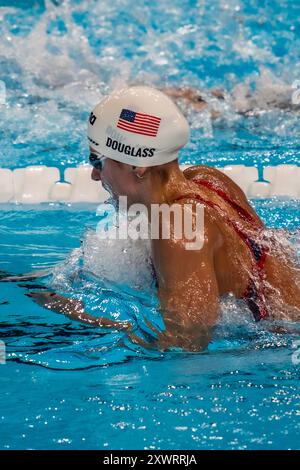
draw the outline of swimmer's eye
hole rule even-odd
[[[99,154],[93,153],[91,152],[89,156],[89,161],[92,166],[98,170],[101,171],[103,170],[103,164],[107,157],[98,155]]]

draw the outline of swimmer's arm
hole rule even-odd
[[[190,98],[196,95],[197,91],[190,88],[185,87],[181,88],[177,87],[167,87],[162,89],[161,90],[161,91],[170,97],[177,99],[178,98]]]
[[[125,330],[129,330],[133,325],[129,322],[120,322],[111,320],[103,317],[97,318],[90,315],[84,311],[84,304],[80,300],[67,298],[49,291],[43,291],[39,292],[32,292],[26,295],[39,305],[43,307],[64,315],[72,319],[97,327],[101,327],[110,329]]]
[[[11,274],[5,271],[0,270],[0,282],[11,282],[30,281],[36,279],[45,277],[52,273],[52,269],[50,268],[48,269],[35,271],[28,273],[16,275],[15,274]]]
[[[159,264],[158,268],[159,294],[163,314],[168,334],[161,335],[161,341],[168,340],[172,342],[180,332],[192,341],[196,347],[206,347],[210,339],[211,333],[219,318],[219,293],[213,260],[215,237],[213,224],[206,219],[204,244],[201,250],[186,250],[182,242],[177,240],[159,240]]]
[[[201,95],[201,91],[194,88],[186,87],[179,88],[181,87],[166,87],[160,90],[169,96],[175,98],[184,98],[197,101]],[[213,95],[213,96],[220,99],[224,99],[225,94],[223,90],[219,88],[213,88],[208,91]]]
[[[193,316],[202,317],[205,325],[214,325],[217,317],[216,313],[218,310],[218,290],[216,278],[213,265],[210,259],[204,255],[198,256],[194,253],[194,260],[186,258],[181,260],[179,256],[174,259],[170,258],[167,265],[163,268],[165,298],[168,302],[168,309],[179,310],[183,313],[189,312]]]
[[[167,87],[169,88],[162,89],[163,92],[170,97],[176,100],[177,99],[181,98],[188,101],[195,109],[200,110],[201,110],[206,107],[207,103],[203,97],[201,95],[200,91],[190,88],[185,87],[181,88],[171,87]]]

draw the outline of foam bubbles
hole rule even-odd
[[[121,240],[99,239],[95,231],[90,230],[86,232],[83,242],[83,263],[84,269],[91,272],[98,277],[120,284],[126,284],[137,289],[149,289],[153,283],[153,271],[151,265],[149,243],[145,240]]]

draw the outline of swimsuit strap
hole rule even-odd
[[[231,198],[230,198],[228,194],[219,187],[213,183],[209,181],[205,180],[199,178],[199,176],[194,177],[192,181],[199,185],[203,186],[211,190],[221,197],[225,202],[229,203],[231,207],[237,211],[241,218],[249,222],[258,226],[259,226],[257,219],[249,212]]]

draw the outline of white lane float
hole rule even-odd
[[[105,201],[109,195],[99,182],[91,181],[91,165],[83,165],[65,169],[63,182],[60,178],[60,172],[58,168],[39,165],[41,166],[30,166],[13,170],[0,168],[0,203],[10,203],[37,204],[43,202],[96,203]],[[249,198],[266,198],[277,196],[300,198],[300,166],[294,165],[281,165],[264,168],[264,181],[258,181],[258,173],[257,168],[243,165],[228,165],[218,169],[227,175],[240,186]],[[192,165],[181,165],[182,170]]]

